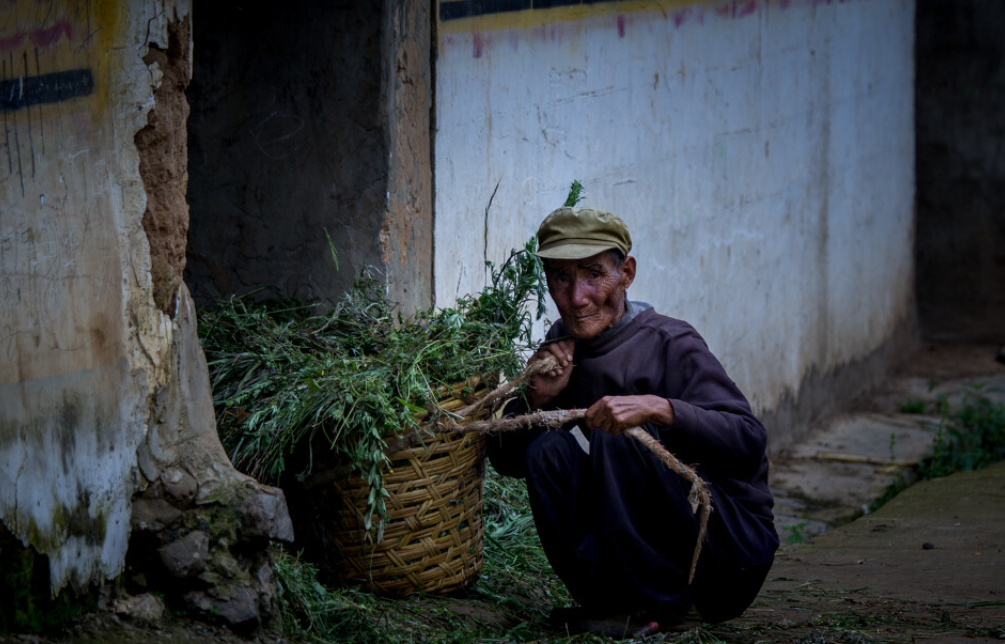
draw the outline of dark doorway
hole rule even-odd
[[[1005,38],[1005,4],[997,0],[963,0],[956,2],[920,0],[917,4],[916,74],[917,178],[917,237],[916,241],[917,299],[922,333],[927,339],[981,342],[1005,342]]]
[[[381,266],[380,237],[387,180],[387,145],[381,125],[381,2],[290,2],[285,4],[196,2],[193,11],[193,78],[187,94],[192,109],[188,123],[190,224],[185,279],[198,304],[205,305],[230,294],[242,294],[269,285],[262,293],[309,299],[336,299],[365,265]],[[332,258],[329,236],[338,260]]]

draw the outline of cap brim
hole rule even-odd
[[[581,259],[591,257],[604,251],[619,248],[616,244],[599,242],[595,244],[573,243],[558,243],[539,250],[535,253],[538,257],[554,259]]]

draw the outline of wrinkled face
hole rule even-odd
[[[633,281],[635,274],[635,259],[629,256],[618,268],[609,253],[603,252],[588,258],[571,260],[548,259],[545,268],[549,291],[560,313],[563,322],[574,338],[585,340],[595,338],[618,321],[626,310],[626,291]]]

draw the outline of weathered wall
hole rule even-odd
[[[871,356],[913,319],[913,4],[896,0],[825,2],[802,0],[691,3],[629,1],[471,15],[487,10],[518,7],[440,0],[438,21],[436,172],[436,298],[440,304],[480,287],[485,278],[483,259],[498,260],[532,234],[545,214],[562,203],[572,178],[584,181],[588,205],[619,212],[633,231],[641,272],[631,295],[695,325],[761,413],[796,400],[804,383]],[[774,448],[785,444],[791,427],[772,427]],[[486,216],[486,206],[497,182],[500,188]]]
[[[917,97],[916,102],[918,202],[917,225],[917,291],[919,319],[924,335],[933,340],[1005,342],[1005,155],[1002,150],[1005,129],[1005,4],[991,0],[969,0],[951,3],[923,0],[917,6]]]
[[[26,1],[6,2],[0,10],[4,125],[0,170],[0,478],[0,515],[12,533],[50,557],[52,588],[110,577],[121,571],[129,532],[130,498],[134,490],[137,445],[143,440],[150,386],[164,375],[159,371],[171,341],[170,321],[152,307],[149,249],[141,222],[145,200],[133,138],[146,122],[159,72],[143,62],[149,43],[167,47],[167,22],[184,19],[188,12],[187,2],[89,2],[65,0],[41,3]]]
[[[0,177],[0,518],[21,545],[44,555],[53,592],[70,583],[79,588],[114,578],[124,569],[129,540],[139,534],[158,567],[148,587],[191,609],[218,616],[232,626],[253,629],[275,617],[275,589],[271,578],[270,539],[293,539],[283,494],[234,471],[217,437],[206,364],[198,344],[194,307],[181,278],[187,220],[184,88],[190,75],[189,5],[185,0],[15,1],[0,8],[1,97],[4,116]]]
[[[280,12],[271,4],[247,4],[238,11],[228,4],[212,3],[201,6],[194,27],[194,74],[190,91],[190,188],[191,222],[186,279],[198,303],[208,304],[225,295],[245,293],[264,285],[279,287],[278,294],[308,299],[336,299],[365,266],[373,266],[384,271],[391,297],[408,308],[429,304],[431,296],[431,181],[429,139],[429,0],[386,0],[374,3],[288,3]],[[325,229],[329,232],[339,260],[332,260]]]
[[[388,139],[388,185],[386,210],[380,240],[383,260],[388,280],[388,294],[392,301],[399,302],[405,311],[431,306],[433,286],[433,225],[431,131],[432,88],[430,39],[431,29],[430,0],[385,0],[384,45],[384,86],[387,121],[385,125]]]

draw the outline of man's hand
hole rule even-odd
[[[667,427],[673,424],[674,415],[672,406],[667,399],[653,395],[631,395],[627,396],[605,396],[592,405],[586,412],[585,423],[588,428],[595,429],[617,435],[630,428],[648,423]]]
[[[527,392],[527,398],[532,410],[540,409],[546,405],[566,387],[569,381],[573,368],[572,362],[574,349],[574,342],[571,338],[549,344],[541,348],[529,359],[528,364],[541,360],[548,356],[553,356],[560,366],[555,369],[537,374],[531,378]]]

